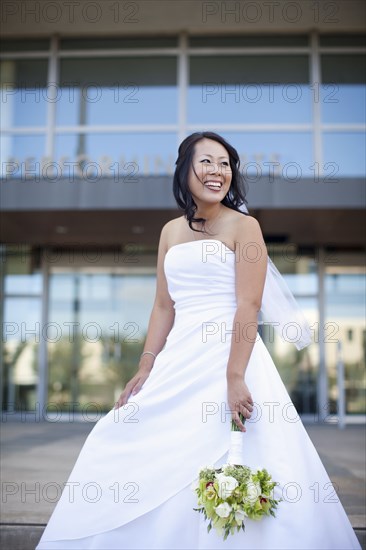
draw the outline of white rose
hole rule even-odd
[[[261,487],[259,482],[249,482],[247,490],[247,494],[246,499],[252,505],[254,505],[261,493]]]
[[[218,483],[218,493],[220,498],[225,499],[231,495],[234,490],[238,485],[238,481],[233,477],[231,476],[227,476],[224,474],[217,474],[216,478]]]
[[[215,511],[219,517],[223,518],[227,518],[229,516],[232,509],[232,507],[226,502],[219,504],[215,509]]]
[[[235,513],[235,518],[236,522],[240,525],[244,520],[247,515],[243,510],[237,510]]]

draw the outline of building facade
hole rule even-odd
[[[1,224],[3,337],[2,342],[2,395],[4,415],[20,412],[50,419],[75,413],[90,420],[109,409],[138,365],[155,292],[156,255],[160,231],[165,222],[179,215],[172,193],[172,176],[179,143],[192,131],[216,130],[237,148],[248,189],[249,213],[259,220],[270,256],[281,271],[313,328],[314,344],[299,352],[291,342],[285,342],[267,326],[260,330],[298,412],[306,419],[328,420],[339,412],[340,396],[344,394],[347,419],[365,419],[365,358],[366,354],[364,252],[365,160],[365,43],[363,2],[200,2],[186,1],[129,2],[45,1],[4,3],[1,61]]]

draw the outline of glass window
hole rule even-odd
[[[34,179],[39,177],[41,173],[41,160],[44,155],[45,147],[45,135],[11,135],[4,133],[0,137],[1,149],[1,177],[4,178],[14,177],[28,179]]]
[[[276,365],[298,413],[303,414],[315,414],[317,410],[317,381],[319,365],[319,353],[317,345],[312,345],[301,350],[297,350],[291,342],[285,342],[273,328],[267,325],[263,330],[263,339]],[[299,252],[295,246],[290,244],[278,245],[272,244],[268,249],[269,255],[284,278],[311,327],[316,327],[318,322],[318,303],[316,294],[318,286],[316,271],[316,262],[313,255],[308,256]]]
[[[1,61],[1,99],[0,103],[1,111],[1,128],[9,128],[23,126],[46,126],[46,120],[47,106],[49,99],[49,94],[47,88],[47,71],[48,61],[41,59],[32,59],[27,60],[5,60]]]
[[[314,258],[300,255],[295,246],[291,243],[277,246],[273,249],[270,242],[267,248],[269,255],[284,278],[292,293],[296,296],[302,296],[305,301],[307,296],[316,294],[318,290],[318,280],[316,264]]]
[[[173,48],[178,46],[178,40],[176,36],[171,37],[119,37],[87,38],[65,38],[60,41],[60,49],[63,50],[96,49],[100,50],[105,49],[115,49],[162,48]]]
[[[115,133],[103,134],[93,134],[58,135],[56,139],[56,160],[59,164],[63,173],[68,177],[70,176],[70,162],[78,162],[82,167],[83,172],[88,171],[88,178],[93,179],[93,173],[108,176],[119,174],[133,178],[136,174],[147,175],[169,174],[173,172],[177,148],[177,135],[172,133],[139,133],[119,134]],[[87,163],[97,163],[97,167],[90,166],[90,172]],[[79,174],[79,168],[74,168]]]
[[[3,318],[4,318],[2,339],[3,345],[2,354],[2,373],[3,381],[2,388],[4,409],[9,411],[18,410],[34,410],[36,402],[36,393],[38,381],[38,350],[42,335],[41,324],[41,309],[42,275],[36,267],[38,258],[27,245],[21,245],[6,246],[4,256],[1,260],[4,266],[3,270],[5,298],[3,302]]]
[[[39,272],[38,274],[29,275],[23,274],[14,275],[10,275],[5,278],[5,293],[10,294],[34,294],[36,295],[42,293],[42,276]]]
[[[293,343],[284,341],[276,331],[271,326],[267,325],[263,328],[262,338],[268,349],[284,384],[296,409],[297,413],[302,414],[310,414],[315,415],[317,411],[317,385],[319,365],[319,356],[318,347],[314,345],[309,346],[301,350],[297,350]],[[311,326],[318,321],[318,306],[316,297],[304,299],[296,297],[297,302]],[[289,418],[295,417],[295,412],[289,410]]]
[[[229,47],[295,47],[308,46],[308,35],[278,35],[251,35],[247,34],[237,36],[233,35],[225,36],[212,35],[204,36],[194,36],[190,37],[189,42],[190,47],[195,48],[203,48],[212,47],[214,48]]]
[[[319,37],[320,46],[329,47],[361,47],[366,46],[366,34],[346,34],[324,34]]]
[[[314,175],[312,143],[312,136],[310,133],[270,132],[245,132],[247,133],[221,132],[219,128],[218,130],[238,151],[241,161],[241,170],[244,176],[249,178],[250,181],[255,181],[263,175],[272,174],[280,176],[291,181]]]
[[[76,408],[82,411],[87,404],[94,403],[97,412],[110,410],[126,383],[137,370],[138,362],[145,340],[149,318],[155,294],[156,280],[155,275],[127,275],[105,273],[52,273],[50,279],[50,305],[49,320],[59,327],[59,334],[54,333],[48,341],[49,363],[49,401],[66,410],[72,401],[79,404]],[[66,288],[66,297],[62,294]]]
[[[212,122],[223,123],[298,123],[311,122],[312,112],[312,97],[309,85],[308,56],[217,56],[213,57],[193,56],[190,61],[190,85],[188,95],[188,119],[190,123]]]
[[[324,168],[329,177],[338,178],[339,176],[354,177],[363,177],[366,173],[365,153],[366,147],[366,139],[363,133],[340,132],[334,133],[324,131],[323,138]],[[328,167],[326,163],[330,163]]]
[[[350,55],[325,55],[321,56],[322,69],[322,84],[320,94],[323,120],[327,123],[366,123],[366,117],[365,111],[366,101],[366,57],[361,55],[354,54]]]
[[[38,350],[40,338],[41,298],[7,297],[4,302],[3,347],[3,398],[5,410],[31,410],[35,408],[36,398],[36,391],[38,380]]]
[[[46,51],[50,48],[50,43],[48,39],[33,39],[29,40],[21,39],[2,39],[1,44],[1,50],[3,53],[8,52],[27,52],[42,51]]]
[[[337,268],[328,267],[325,281],[326,303],[326,355],[328,374],[330,407],[333,413],[337,411],[338,388],[337,377],[337,365],[339,358],[343,361],[345,374],[346,412],[350,413],[366,414],[365,405],[366,390],[365,363],[365,277],[364,268],[355,269],[355,267],[337,266]],[[337,345],[338,341],[341,347],[338,352]],[[352,338],[348,337],[352,333]]]
[[[4,275],[4,288],[5,294],[21,294],[40,295],[42,292],[42,274],[34,267],[38,262],[37,254],[33,253],[29,247],[22,244],[11,246],[6,246],[5,254],[2,260],[5,264]]]
[[[61,60],[61,72],[59,98],[57,105],[57,125],[110,124],[159,124],[174,123],[177,119],[176,58],[164,57],[136,57],[128,58],[65,59]]]

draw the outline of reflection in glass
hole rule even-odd
[[[308,56],[266,56],[221,56],[207,57],[193,56],[190,61],[190,85],[188,95],[188,122],[193,123],[216,123],[310,123],[312,115],[312,92],[309,85],[309,77]]]
[[[102,274],[88,273],[53,273],[50,279],[50,321],[57,325],[53,335],[54,341],[48,341],[49,365],[49,402],[55,403],[60,409],[69,410],[72,402],[75,410],[84,411],[89,407],[98,412],[110,410],[124,386],[136,371],[146,335],[148,322],[155,294],[155,275],[119,275],[106,272]]]
[[[352,177],[361,177],[365,175],[366,171],[365,157],[364,153],[366,149],[366,141],[364,133],[350,132],[323,132],[323,153],[325,173],[328,177],[337,178],[341,176]]]
[[[32,275],[10,275],[5,278],[5,294],[40,294],[42,291],[42,275],[40,273]]]
[[[191,36],[189,39],[189,46],[193,48],[206,48],[210,47],[217,48],[221,47],[225,48],[230,47],[256,47],[260,48],[277,47],[306,47],[309,43],[308,35],[294,34],[262,34],[264,35],[257,34],[249,35],[251,34],[239,35],[226,35]]]
[[[113,37],[103,36],[103,38],[65,38],[60,40],[60,49],[62,50],[99,49],[114,49],[163,48],[177,47],[177,43],[178,41],[176,36],[152,37],[136,37],[132,36],[128,37]]]
[[[320,97],[323,121],[326,123],[366,123],[366,60],[365,56],[353,54],[354,55],[324,55],[321,57],[322,67],[322,85],[320,91]]]
[[[38,350],[41,334],[40,320],[41,316],[41,298],[7,297],[4,302],[3,349],[3,401],[5,410],[9,411],[18,410],[26,411],[35,409],[38,378]]]
[[[237,150],[241,159],[241,168],[243,175],[251,181],[256,181],[262,175],[272,174],[280,176],[291,181],[314,175],[314,164],[312,146],[312,137],[310,133],[270,132],[237,133],[224,131],[220,132]]]
[[[3,53],[8,52],[24,52],[47,51],[50,47],[50,43],[49,39],[25,39],[19,40],[19,38],[13,39],[6,39],[2,38],[1,49]]]
[[[301,350],[297,350],[293,344],[282,340],[273,327],[267,325],[263,327],[262,338],[268,349],[298,414],[310,414],[315,416],[318,410],[317,382],[319,366],[319,362],[318,347],[315,343]],[[316,297],[304,299],[295,296],[298,303],[310,325],[315,327],[318,320],[318,314],[317,301]],[[295,417],[295,413],[289,409],[288,414],[290,420]]]
[[[366,39],[365,34],[349,33],[344,33],[338,34],[329,33],[325,34],[320,34],[319,39],[320,46],[340,48],[341,47],[361,47],[366,46]]]
[[[34,266],[37,262],[36,254],[32,254],[29,246],[18,244],[20,245],[7,246],[2,260],[5,266],[4,289],[6,295],[12,294],[25,295],[40,295],[42,292],[42,275]]]
[[[129,133],[118,134],[114,133],[104,134],[92,134],[58,135],[56,139],[56,159],[64,173],[69,176],[71,168],[70,162],[84,167],[83,172],[87,171],[89,179],[98,174],[111,177],[119,174],[126,178],[126,182],[133,181],[137,174],[148,175],[171,174],[174,170],[174,164],[176,157],[176,134],[170,133]],[[96,167],[91,166],[87,168],[88,163],[97,163]],[[74,168],[79,175],[80,170],[76,165]]]
[[[366,339],[365,316],[366,311],[365,296],[365,274],[362,268],[358,269],[343,267],[337,269],[329,267],[325,282],[326,300],[326,321],[327,325],[326,340],[326,354],[328,377],[330,406],[333,413],[337,412],[338,387],[337,380],[337,362],[339,358],[337,351],[337,342],[341,345],[340,357],[344,364],[345,376],[346,410],[347,414],[366,414]]]
[[[318,409],[317,398],[317,381],[319,364],[318,348],[315,337],[313,344],[301,350],[297,350],[293,344],[282,340],[272,326],[266,325],[261,331],[262,338],[270,353],[298,413],[315,415]],[[273,248],[270,256],[281,273],[294,295],[302,311],[311,327],[316,327],[318,322],[318,308],[316,292],[317,284],[314,280],[316,266],[314,258],[303,255],[293,261],[289,261],[289,255],[279,246]],[[295,417],[295,412],[288,409],[289,421]],[[300,284],[297,283],[297,277],[301,277]]]
[[[29,247],[25,245],[5,246],[4,255],[0,260],[4,265],[3,275],[4,299],[3,304],[2,353],[2,390],[3,408],[8,411],[19,410],[23,411],[35,409],[38,378],[38,349],[42,337],[41,320],[41,308],[42,274],[34,267],[37,263],[36,255],[32,255]]]
[[[59,97],[57,105],[57,125],[138,124],[171,124],[177,122],[176,57],[148,57],[148,63],[146,57],[124,58],[66,59],[61,59],[61,71]]]
[[[1,178],[21,178],[24,180],[39,180],[42,176],[42,169],[45,150],[45,137],[42,135],[9,135],[4,132],[1,136],[0,141],[2,147],[1,154]]]
[[[51,91],[47,87],[47,59],[29,59],[27,60],[3,60],[0,62],[1,76],[1,99],[0,103],[1,111],[1,124],[2,128],[8,128],[20,126],[46,126],[46,121],[47,107],[48,101],[52,98]]]

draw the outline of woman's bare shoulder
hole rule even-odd
[[[235,226],[240,229],[245,228],[256,227],[260,227],[258,220],[254,217],[248,214],[242,214],[237,212],[238,216],[235,217]]]
[[[169,242],[175,239],[177,235],[181,232],[184,227],[184,221],[185,219],[183,215],[179,217],[175,218],[166,222],[162,228],[161,233],[161,239],[163,239],[165,243]]]
[[[179,217],[175,218],[166,222],[164,226],[162,227],[162,231],[166,234],[171,234],[169,233],[174,232],[179,229],[185,224],[183,224],[185,217],[184,219],[184,215]]]
[[[257,219],[250,215],[239,215],[234,221],[234,225],[235,241],[239,241],[244,240],[255,238],[263,239],[262,231],[259,223]]]

